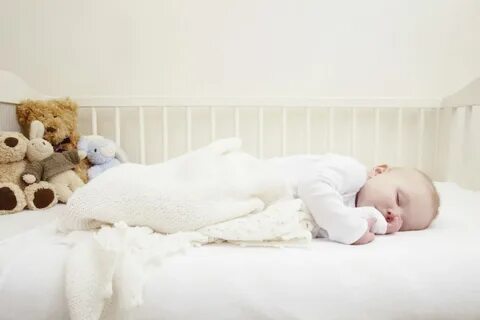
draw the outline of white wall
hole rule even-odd
[[[44,1],[22,0],[0,0],[0,69],[10,70],[23,78],[33,87],[48,95],[99,96],[117,95],[184,97],[389,97],[439,98],[458,90],[480,75],[480,0],[330,0],[303,1],[269,0],[164,0],[160,1],[92,0],[56,0]]]

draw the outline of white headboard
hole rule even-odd
[[[80,104],[79,119],[79,131],[83,134],[101,134],[119,143],[126,151],[132,161],[149,164],[163,161],[204,145],[217,138],[236,136],[242,137],[245,150],[259,157],[269,157],[301,153],[318,153],[333,152],[355,156],[368,166],[380,163],[388,163],[395,166],[411,166],[419,168],[437,180],[449,180],[474,189],[480,189],[480,107],[470,105],[458,107],[452,105],[440,107],[440,100],[430,100],[395,98],[355,99],[320,98],[228,98],[209,98],[117,97],[72,98]],[[49,98],[29,88],[25,82],[11,73],[0,71],[0,130],[15,130],[18,126],[15,119],[14,104],[25,98]]]

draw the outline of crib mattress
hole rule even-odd
[[[192,249],[183,254],[168,259],[150,278],[144,290],[144,304],[133,311],[132,319],[406,319],[480,319],[480,235],[478,231],[480,224],[480,194],[464,190],[452,184],[438,184],[442,199],[441,213],[430,230],[419,232],[404,232],[393,235],[378,237],[373,243],[363,246],[348,246],[315,239],[310,249],[244,248],[226,245],[211,245]],[[0,319],[68,319],[63,283],[65,258],[70,248],[66,245],[36,245],[28,242],[29,235],[35,231],[18,235],[25,238],[25,245],[31,247],[28,255],[16,255],[0,264]]]
[[[58,204],[48,209],[35,211],[31,210],[25,210],[14,214],[0,215],[0,241],[24,232],[36,227],[50,222],[64,212],[65,208],[65,204]]]

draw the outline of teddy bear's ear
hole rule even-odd
[[[57,103],[65,110],[72,111],[76,112],[78,107],[78,106],[74,101],[69,98],[65,98],[67,99],[57,100]]]
[[[117,158],[121,163],[125,163],[128,162],[128,157],[126,153],[123,149],[118,146],[116,146],[115,158]]]
[[[44,131],[45,129],[43,123],[37,120],[33,120],[30,127],[30,136],[29,134],[30,140],[32,140],[38,138],[43,139]]]
[[[22,127],[24,127],[28,124],[28,120],[31,112],[30,103],[33,101],[29,100],[25,100],[25,101],[20,102],[16,109],[17,119],[19,123]]]

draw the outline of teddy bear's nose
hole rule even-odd
[[[11,137],[8,138],[4,140],[6,141],[4,141],[7,146],[12,148],[16,146],[18,143],[18,139]]]
[[[57,129],[53,127],[47,127],[46,130],[47,132],[51,132],[52,133],[56,131]]]

